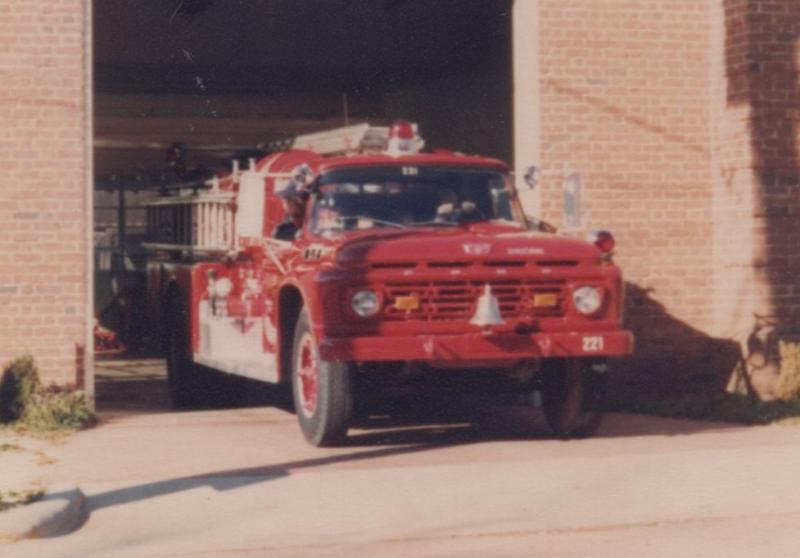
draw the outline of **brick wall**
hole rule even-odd
[[[753,371],[774,361],[774,340],[798,334],[794,326],[800,311],[800,253],[798,128],[800,93],[797,74],[800,3],[792,0],[539,0],[542,165],[547,172],[542,184],[544,217],[561,224],[561,186],[564,175],[577,170],[583,179],[584,224],[574,235],[599,226],[613,230],[619,241],[619,259],[629,282],[628,320],[638,335],[637,373],[652,380],[683,375],[686,380],[729,374],[741,355]],[[78,383],[80,355],[85,342],[87,278],[85,274],[87,210],[85,206],[87,118],[85,100],[85,2],[78,0],[4,0],[0,5],[0,74],[4,82],[0,92],[0,262],[6,271],[0,279],[0,361],[25,352],[33,353],[49,381]]]
[[[544,216],[562,225],[562,183],[564,175],[575,170],[582,175],[584,224],[578,235],[592,228],[609,228],[618,239],[618,259],[628,281],[628,323],[637,333],[637,358],[632,362],[640,371],[657,379],[667,373],[698,374],[693,362],[717,342],[707,334],[713,327],[712,196],[711,185],[710,3],[694,0],[639,1],[633,0],[540,0],[541,60],[542,161],[547,173],[543,187]]]
[[[714,258],[716,303],[715,328],[721,335],[740,340],[748,370],[757,390],[767,393],[778,368],[777,339],[798,337],[797,320],[800,315],[800,250],[800,176],[798,154],[798,120],[800,116],[800,85],[798,79],[800,28],[800,4],[795,0],[724,0],[715,4],[713,45],[716,57],[712,64],[714,115]]]
[[[563,175],[577,170],[583,179],[585,219],[582,229],[610,228],[618,238],[619,261],[629,282],[628,323],[637,333],[637,355],[629,362],[643,380],[693,389],[703,386],[723,387],[736,371],[748,370],[757,390],[764,393],[777,368],[777,339],[799,336],[795,323],[800,312],[800,285],[796,279],[800,264],[800,175],[798,157],[800,3],[795,0],[570,0],[540,0],[541,38],[541,94],[543,167],[549,172],[542,187],[544,216],[561,224]]]
[[[46,382],[80,384],[82,354],[85,347],[87,279],[85,271],[87,212],[85,205],[87,120],[85,97],[87,84],[85,60],[85,3],[81,0],[3,0],[0,4],[0,147],[0,270],[0,365],[23,353],[32,353]]]

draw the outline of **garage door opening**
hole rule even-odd
[[[181,0],[133,3],[126,0],[94,1],[95,243],[96,260],[95,305],[102,332],[98,346],[98,383],[103,382],[104,355],[158,356],[159,339],[146,320],[144,271],[147,256],[142,247],[147,219],[142,205],[164,189],[229,168],[232,159],[246,160],[275,150],[281,142],[296,135],[363,122],[386,124],[401,117],[418,123],[428,149],[443,148],[512,160],[511,0],[374,0],[255,0],[244,2],[213,0]],[[99,404],[103,404],[104,390],[98,385]]]

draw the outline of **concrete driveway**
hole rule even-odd
[[[161,362],[104,363],[98,387],[104,424],[54,449],[53,481],[79,483],[88,497],[91,514],[80,530],[63,537],[18,543],[0,550],[14,557],[277,556],[737,556],[796,556],[800,519],[800,427],[745,428],[619,415],[611,415],[597,438],[564,443],[547,439],[543,419],[534,411],[493,413],[490,419],[448,410],[410,412],[372,421],[353,431],[348,447],[322,450],[306,446],[290,411],[266,403],[282,401],[274,392],[253,390],[257,406],[175,413],[168,410]]]

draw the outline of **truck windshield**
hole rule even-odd
[[[490,221],[502,221],[508,224],[519,224],[515,217],[506,183],[506,176],[500,172],[483,169],[397,166],[397,167],[337,170],[323,174],[314,199],[311,215],[311,229],[314,234],[345,230],[379,227],[452,226],[465,222]]]

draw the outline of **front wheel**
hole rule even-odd
[[[295,408],[301,429],[307,441],[314,446],[331,446],[340,445],[346,437],[352,410],[352,366],[348,363],[324,361],[320,358],[317,343],[310,327],[310,320],[307,310],[303,310],[300,315],[295,330],[292,359],[292,380]]]
[[[551,430],[555,436],[564,439],[589,437],[596,432],[601,423],[604,409],[607,381],[606,366],[604,362],[575,358],[546,361],[542,371],[542,400],[544,413]]]

